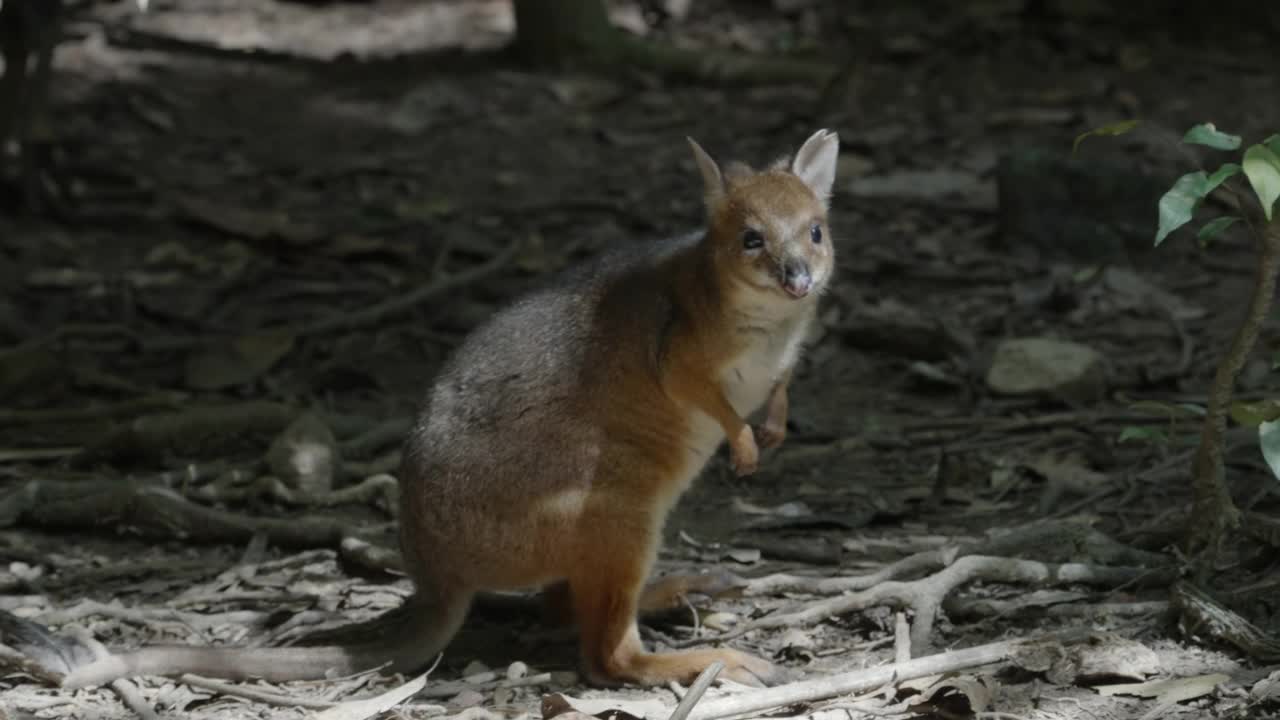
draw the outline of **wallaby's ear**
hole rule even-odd
[[[723,176],[717,164],[692,137],[686,137],[690,146],[704,183],[704,197],[708,208],[718,202],[725,196],[725,185]]]
[[[826,129],[822,129],[813,134],[802,146],[792,162],[791,171],[807,184],[817,197],[825,203],[830,196],[836,173],[839,143],[836,132]]]

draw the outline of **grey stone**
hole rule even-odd
[[[986,379],[989,388],[998,394],[1018,396],[1045,396],[1060,400],[1072,405],[1086,405],[1099,401],[1105,392],[1107,375],[1105,358],[1098,352],[1087,346],[1072,342],[1046,338],[1018,338],[1001,341],[995,351]]]

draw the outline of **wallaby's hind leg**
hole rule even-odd
[[[649,567],[648,554],[649,543],[647,538],[639,542],[618,544],[627,552],[600,552],[601,564],[583,569],[581,574],[570,579],[570,592],[581,635],[580,642],[584,673],[591,682],[598,684],[632,683],[645,686],[660,685],[672,680],[688,683],[713,662],[720,661],[726,664],[722,676],[744,684],[767,685],[783,680],[786,673],[767,661],[732,649],[711,649],[666,653],[649,653],[643,647],[636,624],[636,615]]]

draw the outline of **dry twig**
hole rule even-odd
[[[963,585],[977,580],[1022,584],[1038,587],[1079,583],[1112,586],[1140,581],[1151,583],[1168,583],[1172,578],[1171,572],[1146,568],[1106,567],[1075,563],[1055,564],[1007,558],[974,555],[962,558],[940,572],[914,581],[887,581],[860,592],[810,603],[804,609],[787,613],[776,613],[745,624],[713,640],[724,640],[765,628],[809,626],[832,617],[880,605],[909,608],[913,611],[912,648],[915,654],[923,654],[929,646],[934,622],[942,602],[950,592]],[[686,641],[679,646],[692,644]]]

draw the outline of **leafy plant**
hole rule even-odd
[[[1270,311],[1280,269],[1280,213],[1275,212],[1280,193],[1280,135],[1273,135],[1244,149],[1238,162],[1224,162],[1210,174],[1202,169],[1182,175],[1160,199],[1155,244],[1159,245],[1174,231],[1191,222],[1205,199],[1220,188],[1234,194],[1239,214],[1212,219],[1201,227],[1196,236],[1204,245],[1242,220],[1248,227],[1258,246],[1259,260],[1253,293],[1244,317],[1229,346],[1221,358],[1210,387],[1192,470],[1195,501],[1188,539],[1189,549],[1199,553],[1199,574],[1208,573],[1223,539],[1241,523],[1240,513],[1233,502],[1225,481],[1223,440],[1229,412],[1237,421],[1258,426],[1261,451],[1273,473],[1280,479],[1280,402],[1246,405],[1232,403],[1234,384],[1256,343],[1263,324]],[[1209,122],[1190,127],[1181,142],[1229,152],[1240,150],[1243,138],[1221,131]],[[1077,137],[1075,146],[1091,135],[1121,135],[1137,126],[1136,122],[1112,124]],[[1244,175],[1252,196],[1238,187],[1238,175]]]

